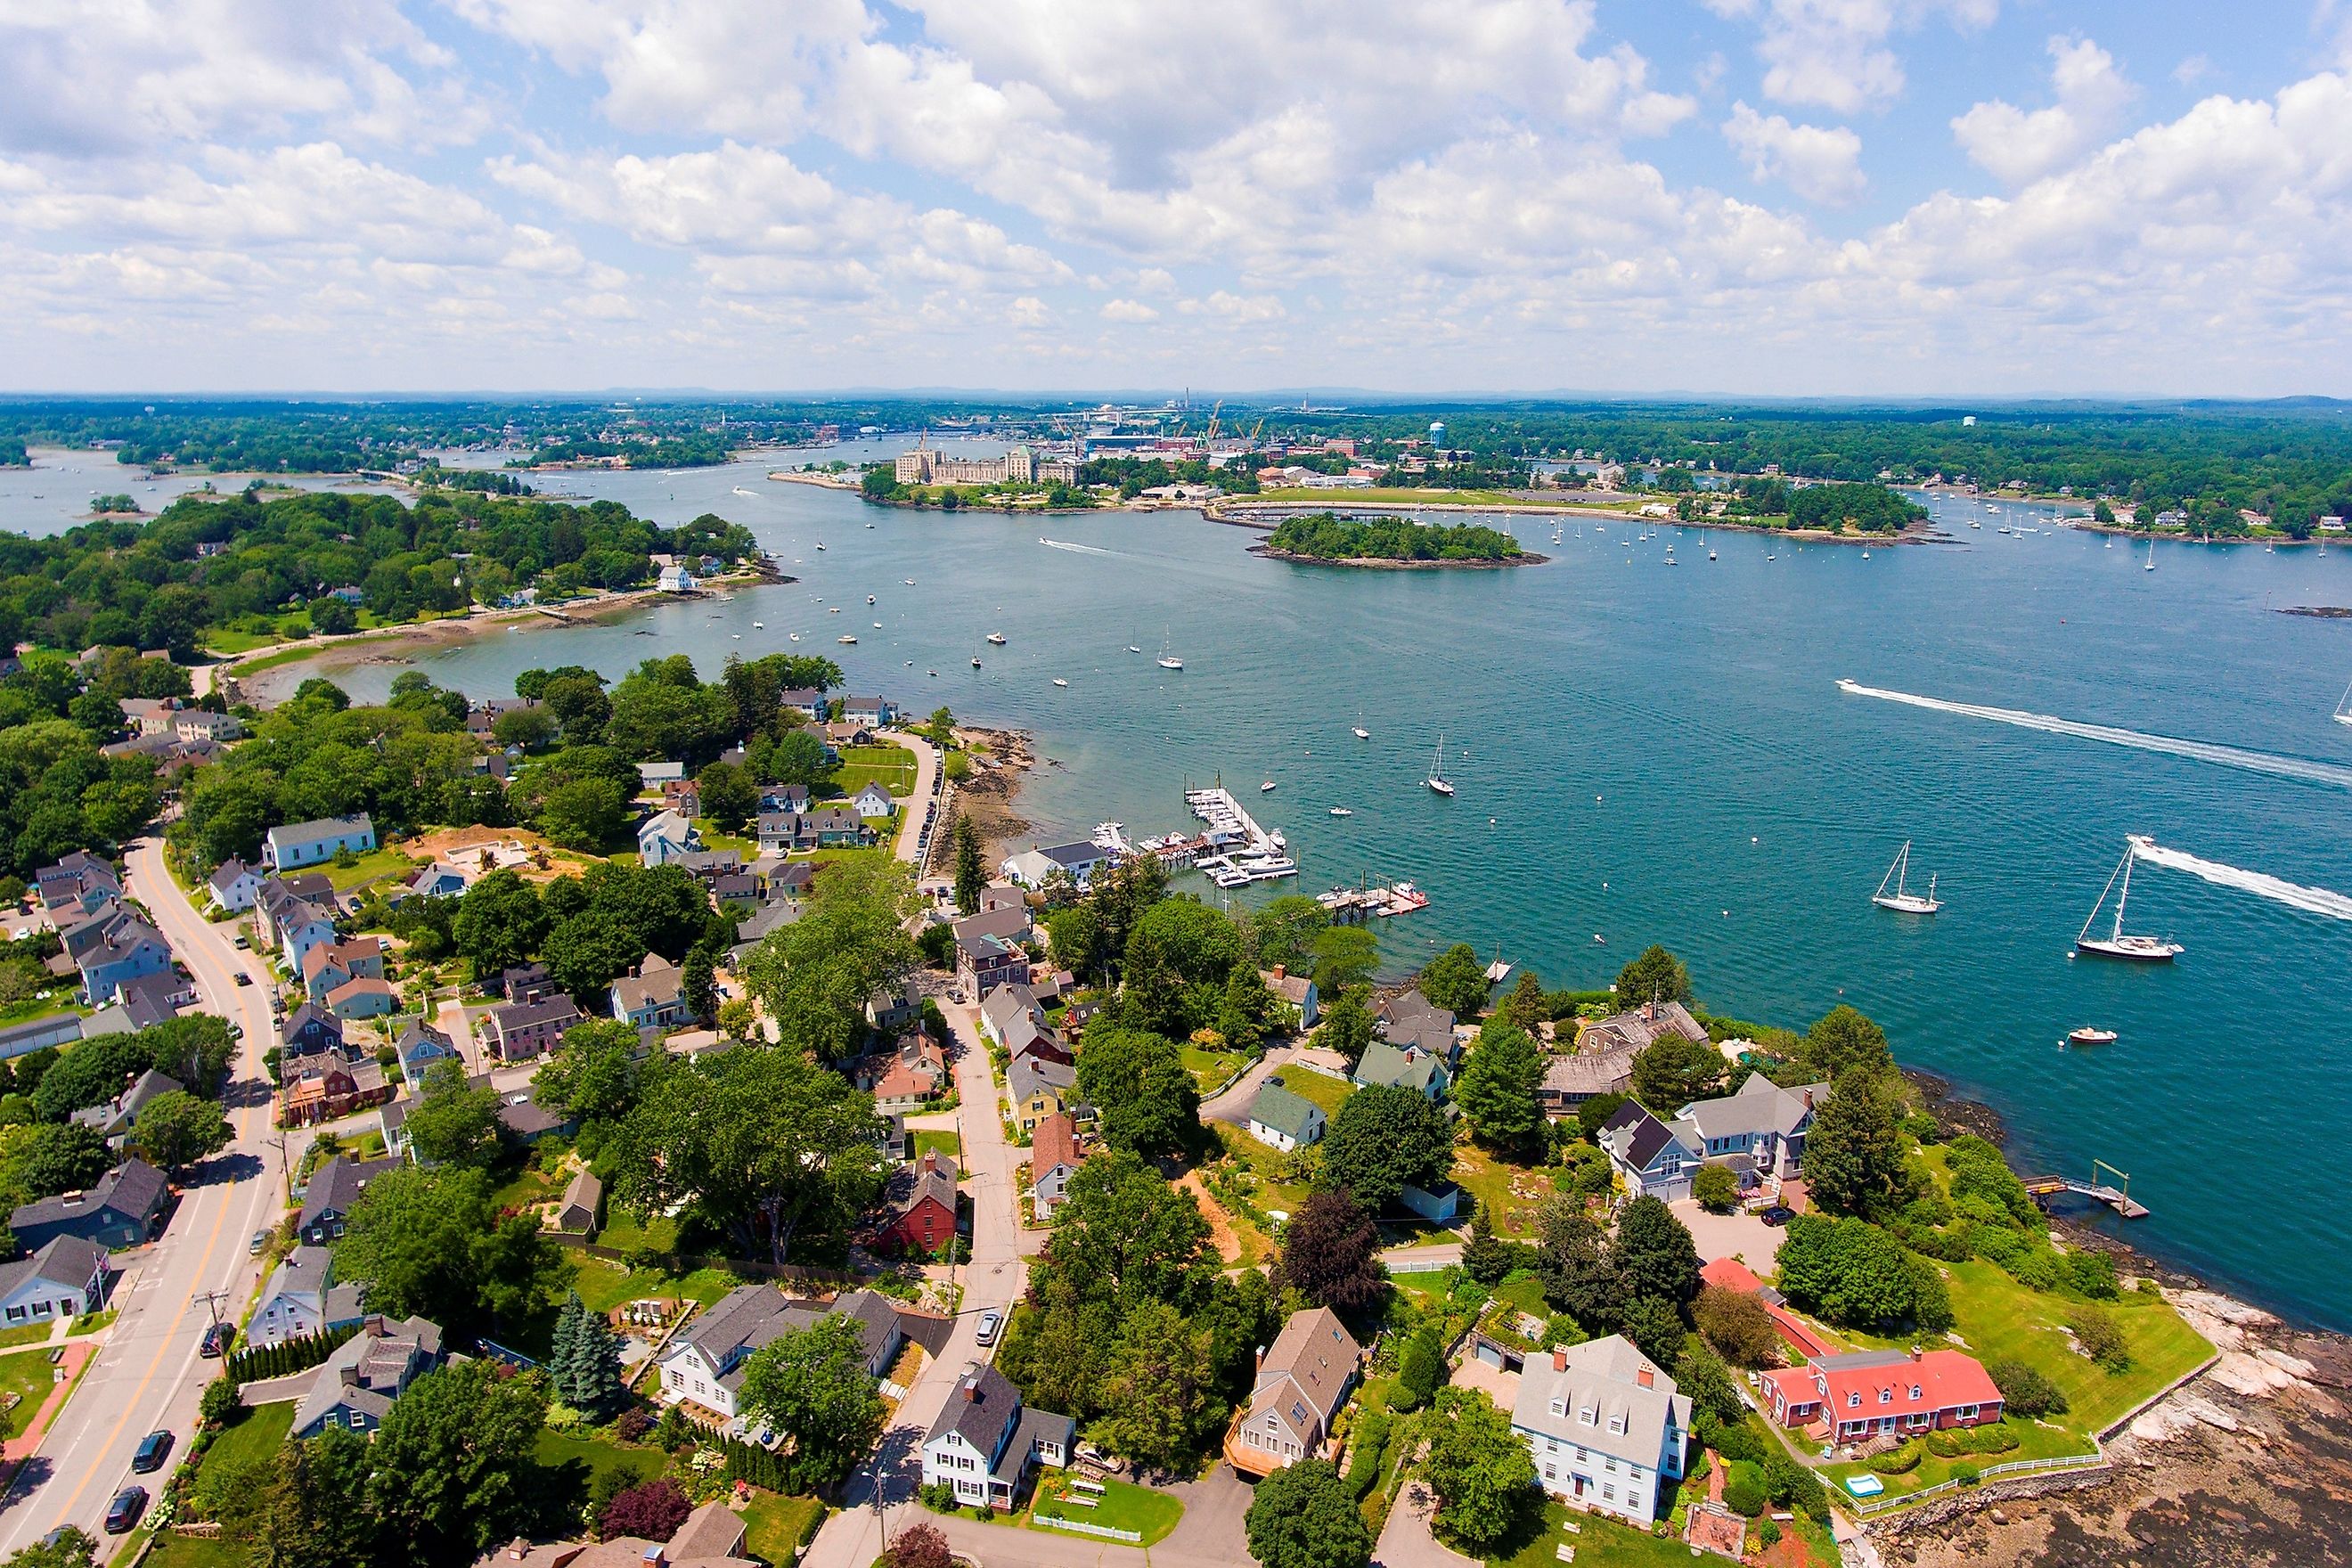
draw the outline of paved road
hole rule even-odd
[[[939,784],[940,753],[928,742],[910,734],[897,731],[889,739],[913,752],[917,761],[917,774],[912,793],[905,798],[905,810],[896,845],[896,856],[920,869],[917,850],[927,807],[935,798]]]
[[[149,838],[132,846],[127,858],[129,886],[196,981],[200,1007],[243,1024],[246,1033],[226,1099],[236,1140],[228,1150],[184,1175],[185,1190],[163,1237],[129,1256],[130,1272],[116,1287],[121,1313],[89,1372],[0,1505],[0,1553],[14,1552],[59,1524],[73,1523],[98,1536],[110,1495],[129,1479],[131,1453],[149,1430],[166,1426],[177,1435],[182,1452],[195,1427],[198,1398],[218,1367],[198,1355],[198,1342],[211,1311],[197,1297],[225,1291],[224,1316],[238,1314],[257,1285],[257,1267],[247,1256],[248,1238],[283,1213],[278,1151],[263,1141],[271,1134],[269,1101],[259,1057],[273,1037],[265,984],[238,988],[231,977],[240,968],[266,980],[257,963],[234,947],[229,928],[207,925],[165,870],[159,844]],[[142,1478],[152,1492],[161,1477]]]
[[[1296,1060],[1300,1049],[1296,1044],[1271,1048],[1220,1093],[1201,1102],[1200,1115],[1237,1126],[1246,1125],[1248,1110],[1265,1079]]]

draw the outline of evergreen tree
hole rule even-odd
[[[951,830],[954,862],[953,879],[955,900],[960,912],[967,915],[977,911],[986,879],[981,854],[979,834],[969,816],[960,813]]]
[[[712,955],[707,947],[698,945],[688,952],[683,964],[681,980],[684,1001],[690,1014],[698,1021],[709,1022],[715,1013],[718,1000]]]
[[[1360,987],[1349,987],[1325,1011],[1315,1037],[1316,1043],[1341,1053],[1352,1067],[1359,1061],[1373,1037],[1373,1019],[1365,1004]]]
[[[604,1314],[584,1310],[579,1323],[573,1352],[567,1401],[577,1408],[602,1415],[618,1407],[625,1395],[621,1369],[619,1339]]]
[[[583,1301],[576,1290],[568,1293],[560,1309],[545,1368],[558,1400],[579,1408],[571,1396],[579,1355],[583,1325],[587,1314]]]
[[[1551,1014],[1538,977],[1532,970],[1521,969],[1510,994],[1504,1004],[1500,1012],[1511,1024],[1533,1036],[1538,1035],[1538,1025],[1550,1020]]]

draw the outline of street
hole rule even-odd
[[[131,847],[126,856],[127,890],[143,905],[196,984],[199,1008],[222,1014],[245,1028],[225,1100],[236,1140],[227,1150],[182,1174],[184,1192],[161,1239],[116,1258],[125,1271],[113,1288],[120,1315],[79,1387],[0,1502],[0,1552],[12,1552],[61,1524],[74,1524],[101,1539],[102,1518],[114,1491],[130,1480],[132,1452],[149,1430],[169,1428],[176,1436],[175,1462],[195,1431],[200,1394],[219,1368],[198,1355],[200,1335],[213,1315],[203,1297],[219,1291],[221,1316],[236,1318],[254,1289],[258,1267],[248,1256],[249,1237],[278,1220],[284,1207],[262,1053],[275,1038],[260,962],[234,947],[230,927],[208,925],[164,868],[159,840],[148,837]],[[231,976],[241,967],[256,975],[252,988],[236,987]],[[163,1476],[142,1478],[152,1492]]]

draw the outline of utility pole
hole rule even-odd
[[[204,1302],[209,1310],[213,1326],[216,1328],[223,1322],[221,1310],[228,1298],[226,1291],[216,1290],[194,1294],[190,1300]]]

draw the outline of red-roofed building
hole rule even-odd
[[[1701,1268],[1702,1283],[1759,1298],[1780,1333],[1800,1358],[1810,1359],[1832,1354],[1832,1348],[1821,1335],[1786,1307],[1783,1299],[1738,1259],[1727,1258],[1711,1260]]]
[[[1959,1352],[1940,1350],[1867,1352],[1816,1359],[1804,1365],[1764,1373],[1761,1381],[1773,1419],[1784,1426],[1817,1429],[1815,1435],[1843,1443],[1995,1422],[2002,1417],[2001,1394],[1979,1363]]]

